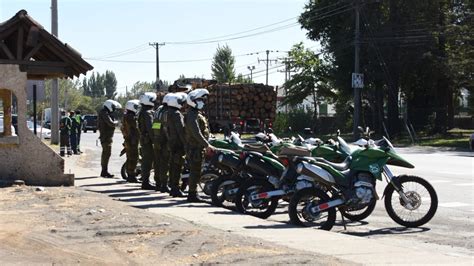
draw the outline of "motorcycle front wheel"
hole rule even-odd
[[[227,176],[221,176],[214,180],[211,186],[211,198],[213,206],[224,207],[232,207],[237,191],[241,184],[241,177],[236,177],[232,175],[231,176],[225,175]]]
[[[315,213],[311,211],[311,208],[321,204],[329,202],[331,199],[325,192],[317,188],[305,188],[296,192],[291,199],[288,209],[291,222],[296,225],[310,227],[316,227],[317,229],[330,230],[334,226],[336,219],[336,208],[331,208],[324,211]]]
[[[203,191],[207,196],[211,195],[212,185],[213,185],[213,181],[217,179],[220,175],[217,171],[213,170],[208,170],[203,172],[202,172],[200,180],[198,185],[202,192]]]
[[[398,182],[400,186],[401,190],[398,194],[395,190],[394,186],[390,184],[386,189],[385,194],[385,207],[388,214],[396,223],[406,227],[418,227],[427,223],[432,219],[436,212],[438,204],[438,200],[436,192],[429,182],[417,176],[409,176],[405,175],[399,177]],[[402,192],[408,200],[408,204],[401,198]]]
[[[275,211],[278,205],[279,197],[274,197],[267,199],[262,199],[252,200],[250,196],[275,190],[275,188],[270,182],[265,179],[259,178],[252,178],[245,180],[239,189],[235,198],[235,204],[238,211],[242,213],[251,215],[260,218],[265,219],[272,215]]]

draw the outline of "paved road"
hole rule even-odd
[[[437,213],[431,222],[421,228],[413,229],[406,229],[399,226],[389,218],[384,209],[383,201],[379,201],[374,214],[362,222],[347,224],[347,231],[343,227],[339,217],[338,223],[332,230],[341,234],[350,235],[371,239],[379,239],[384,240],[388,243],[397,243],[402,246],[406,245],[421,246],[436,250],[440,248],[451,250],[454,255],[459,254],[465,256],[474,256],[474,200],[474,153],[464,152],[438,151],[438,149],[416,148],[398,148],[399,153],[415,165],[416,169],[408,169],[393,167],[392,171],[396,174],[407,174],[420,176],[431,182],[439,196],[439,207]],[[100,169],[100,145],[96,146],[96,139],[99,134],[87,133],[82,135],[83,141],[82,145],[87,151],[88,163],[91,169]],[[121,149],[122,138],[119,131],[114,136],[113,154],[109,168],[114,174],[119,175],[120,168],[125,159],[118,156]],[[288,220],[285,203],[282,203],[276,214],[268,219],[275,222],[272,228],[284,227]],[[386,182],[378,182],[377,192],[381,195]],[[147,202],[137,200],[136,206],[145,206]],[[226,213],[222,212],[213,210],[217,213]]]

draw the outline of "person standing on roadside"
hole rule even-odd
[[[184,106],[186,102],[187,94],[183,92],[177,92],[169,96],[167,103],[168,107],[167,118],[168,146],[170,154],[169,172],[170,186],[171,187],[170,196],[175,197],[184,197],[184,195],[180,189],[179,184],[184,163],[185,148],[186,142],[185,138],[184,119],[181,110]]]
[[[102,110],[98,113],[98,120],[99,138],[102,146],[101,163],[102,170],[100,175],[101,177],[110,178],[115,177],[108,172],[108,165],[111,154],[111,151],[114,133],[117,122],[112,115],[116,109],[122,108],[121,104],[116,101],[109,99],[104,102]]]
[[[139,132],[137,123],[137,119],[138,109],[140,105],[139,100],[128,100],[125,106],[126,112],[122,119],[122,132],[124,139],[124,143],[126,155],[126,163],[127,181],[133,183],[137,183],[138,181],[136,177],[136,169],[138,161],[139,156],[138,152],[139,136]]]
[[[189,202],[200,202],[201,199],[197,193],[197,184],[199,183],[201,176],[201,168],[205,149],[214,149],[208,142],[209,134],[208,120],[201,114],[201,110],[205,107],[205,102],[209,93],[207,89],[195,89],[188,94],[187,103],[191,108],[187,112],[185,120],[185,126],[187,146],[187,159],[190,167],[189,186],[189,190],[187,200]]]
[[[75,113],[75,119],[79,125],[79,127],[77,133],[77,150],[80,155],[82,152],[80,149],[81,132],[83,128],[84,120],[82,117],[81,112],[80,110],[76,110]]]
[[[167,144],[168,143],[167,122],[168,105],[167,103],[169,98],[171,94],[169,93],[164,96],[162,101],[162,105],[155,111],[153,123],[153,132],[154,138],[153,143],[155,160],[154,163],[154,177],[156,184],[156,191],[159,191],[163,193],[169,193],[170,189],[168,185],[169,178],[168,177],[169,165],[169,161],[170,155]]]
[[[153,131],[152,127],[153,123],[154,110],[153,110],[157,96],[155,92],[146,92],[145,94],[141,95],[139,101],[141,105],[141,109],[139,113],[138,120],[138,124],[140,135],[140,140],[142,160],[141,169],[142,180],[142,184],[141,188],[145,190],[156,190],[155,186],[151,185],[149,180],[150,176],[150,172],[152,168],[154,160],[153,138]]]
[[[79,130],[80,132],[80,125],[75,118],[75,113],[74,111],[70,111],[69,114],[70,120],[71,118],[71,123],[70,140],[71,147],[73,154],[77,155],[79,154],[77,149],[78,147],[77,142],[78,144],[78,137],[77,139],[78,133]]]
[[[72,122],[70,118],[66,113],[65,111],[61,111],[61,118],[59,127],[60,129],[60,156],[64,158],[66,150],[67,147],[67,155],[72,155],[70,143],[70,131],[71,133]]]

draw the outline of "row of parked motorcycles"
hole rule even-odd
[[[211,198],[213,206],[233,207],[239,212],[266,219],[271,216],[282,201],[288,202],[288,210],[290,221],[297,225],[315,227],[319,229],[329,230],[335,225],[337,210],[341,213],[342,220],[360,221],[371,215],[380,197],[376,190],[376,181],[385,179],[387,183],[382,196],[387,214],[397,223],[406,227],[418,227],[427,223],[436,213],[438,202],[437,194],[431,184],[421,177],[410,175],[394,175],[388,166],[415,168],[412,164],[397,154],[391,142],[385,137],[379,140],[372,140],[370,128],[360,129],[362,138],[350,145],[338,133],[335,140],[322,141],[316,138],[305,139],[300,136],[284,139],[280,139],[271,132],[256,134],[256,144],[243,144],[238,133],[232,132],[222,140],[211,139],[210,142],[216,149],[207,153],[199,186],[203,192]]]

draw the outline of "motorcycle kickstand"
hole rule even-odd
[[[344,227],[344,230],[347,230],[346,225],[345,219],[343,213],[341,212],[343,211],[339,209],[340,215],[341,213],[342,223]]]

